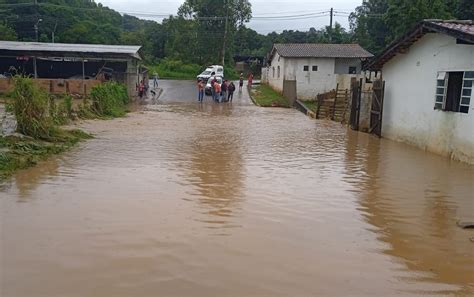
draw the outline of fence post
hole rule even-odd
[[[335,116],[336,104],[338,94],[339,84],[337,84],[334,98],[332,114],[331,119],[332,120],[334,121],[335,120]]]

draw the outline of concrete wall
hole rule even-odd
[[[386,82],[382,135],[388,138],[409,143],[430,151],[455,158],[473,164],[474,162],[474,100],[471,93],[471,102],[468,114],[434,110],[437,76],[438,71],[474,71],[474,46],[457,44],[454,38],[441,34],[429,33],[411,46],[407,54],[399,54],[387,63],[383,68],[383,78]]]
[[[361,60],[357,58],[353,59],[349,59],[339,58],[335,60],[335,73],[338,74],[349,74],[349,67],[356,67],[356,73],[361,73]]]
[[[327,58],[293,58],[291,59],[286,59],[285,62],[284,73],[285,79],[292,80],[296,79],[297,83],[297,89],[298,99],[304,100],[313,99],[315,98],[317,94],[326,92],[336,87],[335,63],[335,59]],[[317,66],[318,70],[313,72],[312,68],[313,66]],[[309,66],[309,71],[304,71],[304,66]]]
[[[286,58],[282,57],[277,53],[275,53],[275,54],[272,61],[271,60],[271,64],[268,68],[267,76],[268,84],[273,87],[272,88],[276,90],[276,91],[283,92],[283,84],[285,69],[285,64]],[[280,67],[280,76],[278,76],[278,67]]]

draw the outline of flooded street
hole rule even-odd
[[[0,188],[1,242],[0,297],[55,296],[362,296],[474,296],[474,230],[464,230],[456,226],[457,220],[474,221],[474,175],[473,167],[402,144],[351,131],[338,123],[312,120],[294,109],[260,108],[253,106],[246,93],[236,96],[234,104],[214,104],[208,96],[204,104],[198,105],[193,82],[162,81],[163,93],[155,103],[122,119],[86,122],[79,125],[97,136],[67,153],[50,159],[33,168],[21,171]]]

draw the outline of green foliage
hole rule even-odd
[[[125,115],[126,111],[126,105],[129,101],[129,99],[126,86],[122,84],[113,81],[105,83],[95,86],[92,90],[90,96],[92,99],[92,109],[96,114],[101,116],[120,117]]]
[[[349,16],[350,25],[354,35],[354,40],[370,51],[376,54],[380,52],[390,43],[404,34],[412,28],[419,22],[425,19],[474,19],[474,8],[472,1],[466,0],[366,0]]]
[[[63,130],[55,129],[55,142],[50,142],[28,138],[21,138],[12,136],[6,137],[0,137],[0,181],[3,180],[9,176],[16,170],[34,166],[37,162],[46,158],[51,155],[60,153],[66,150],[82,140],[91,138],[92,136],[80,130]]]
[[[4,22],[0,22],[0,40],[11,41],[13,41],[17,40],[17,35],[14,29],[9,26],[5,23]]]
[[[256,102],[259,106],[266,107],[290,107],[290,103],[283,95],[278,92],[274,90],[269,86],[265,84],[261,84],[254,87],[251,91],[252,97]]]
[[[188,42],[175,44],[182,47],[185,43],[189,47],[194,47],[196,51],[193,55],[195,58],[195,63],[201,64],[217,64],[222,61],[223,47],[225,43],[225,61],[231,61],[235,48],[235,35],[239,27],[241,27],[250,20],[252,14],[251,3],[247,0],[186,0],[183,5],[179,8],[178,14],[181,18],[180,25],[186,28],[194,28]],[[191,21],[187,21],[183,18],[191,18]],[[225,21],[226,17],[228,21]]]
[[[45,139],[50,138],[50,134],[53,124],[48,115],[48,107],[49,101],[48,94],[32,82],[34,81],[30,78],[19,76],[14,77],[14,88],[12,94],[14,100],[13,104],[14,108],[14,112],[18,125],[18,132],[34,138]]]
[[[388,8],[385,14],[384,19],[385,23],[388,27],[387,42],[390,42],[401,36],[415,26],[419,22],[424,19],[449,19],[453,18],[453,14],[447,10],[446,0],[388,0]]]
[[[158,65],[150,66],[150,72],[153,73],[155,72],[159,74],[160,78],[183,79],[195,79],[198,74],[203,70],[203,67],[196,64],[186,64],[179,60],[174,60],[167,58],[161,60]]]

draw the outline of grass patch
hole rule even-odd
[[[302,101],[305,106],[310,110],[314,112],[318,111],[317,110],[317,102],[314,100],[309,100],[307,101]]]
[[[257,104],[263,107],[283,107],[290,108],[290,102],[278,92],[274,90],[269,86],[265,84],[261,84],[254,87],[251,91],[253,99],[257,102]]]
[[[161,60],[159,64],[151,66],[149,66],[151,76],[154,73],[158,73],[160,78],[169,79],[175,79],[192,80],[196,79],[196,76],[202,72],[205,67],[202,67],[196,64],[186,64],[179,60],[173,60],[164,58],[166,59]]]
[[[54,133],[54,137],[53,141],[48,141],[26,137],[18,137],[14,136],[0,137],[0,181],[4,180],[12,175],[17,170],[27,168],[36,165],[39,161],[43,160],[52,155],[62,153],[82,140],[91,138],[92,136],[80,130],[58,130]]]

